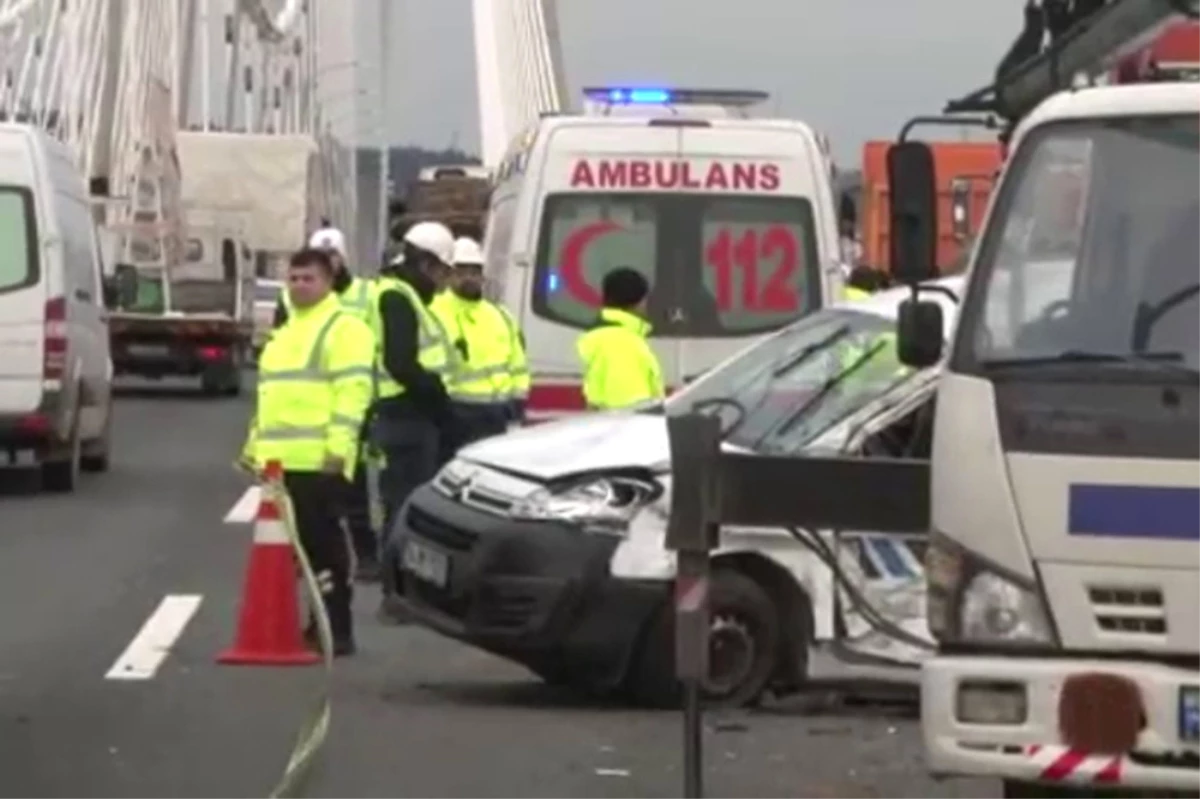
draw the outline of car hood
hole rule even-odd
[[[611,412],[580,415],[527,427],[475,443],[460,451],[459,458],[478,464],[547,482],[583,473],[642,468],[666,471],[670,466],[670,450],[665,415],[627,412]],[[843,446],[852,426],[846,421],[831,428],[811,442],[804,449],[815,454],[836,454]],[[724,443],[726,451],[745,452],[750,450]]]
[[[665,415],[625,412],[586,414],[543,423],[477,442],[460,451],[459,458],[543,481],[549,481],[580,473],[618,469],[666,467],[670,456]]]

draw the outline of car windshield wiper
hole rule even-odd
[[[844,382],[848,378],[867,364],[878,353],[888,345],[887,339],[881,339],[862,353],[842,371],[823,382],[815,393],[800,407],[790,415],[770,433],[774,437],[779,438],[787,434],[806,415],[808,411]]]
[[[839,327],[823,338],[804,347],[794,354],[783,360],[772,369],[771,378],[777,378],[782,377],[806,361],[810,356],[834,343],[850,333],[850,325],[846,324]]]
[[[1076,350],[1068,350],[1063,352],[1047,356],[1002,358],[982,360],[981,365],[985,368],[1018,368],[1082,364],[1102,364],[1179,373],[1196,374],[1198,370],[1185,364],[1186,357],[1183,352],[1173,351],[1135,352],[1123,353]]]

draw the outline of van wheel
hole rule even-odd
[[[767,591],[750,577],[729,569],[718,569],[712,573],[710,599],[709,674],[702,688],[705,705],[735,707],[757,704],[767,688],[776,669],[781,647],[779,612]],[[670,603],[664,603],[651,623],[635,657],[628,684],[634,699],[641,704],[657,707],[678,707],[682,690],[675,676],[674,651],[674,610]]]
[[[104,427],[101,436],[97,439],[83,444],[81,459],[81,470],[91,473],[99,473],[107,471],[110,467],[111,433],[113,422],[113,405],[111,399],[107,407]]]
[[[242,373],[240,363],[232,370],[227,381],[222,390],[223,395],[231,397],[238,397],[242,392]]]
[[[78,487],[82,464],[82,445],[79,433],[79,414],[76,412],[67,448],[66,458],[62,460],[49,461],[42,464],[42,485],[46,490],[57,493],[71,493]]]

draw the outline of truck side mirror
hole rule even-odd
[[[122,307],[131,307],[136,304],[138,294],[139,280],[136,268],[132,264],[120,263],[115,265],[112,281],[114,285],[117,304]]]
[[[120,294],[119,289],[114,276],[105,276],[102,282],[102,293],[104,306],[109,309],[113,309],[118,307],[120,303]]]
[[[937,195],[933,151],[927,143],[919,141],[902,141],[891,146],[887,154],[887,168],[889,187],[891,230],[890,241],[890,256],[891,272],[900,282],[912,284],[937,276],[936,254],[937,238]]]
[[[936,364],[941,357],[943,349],[944,323],[941,306],[937,302],[917,299],[908,299],[901,303],[898,310],[897,329],[897,355],[902,364],[917,368],[925,368]]]
[[[842,235],[852,235],[857,226],[857,208],[854,200],[848,192],[843,192],[839,201],[839,230]]]

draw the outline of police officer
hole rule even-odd
[[[421,222],[410,228],[403,237],[403,252],[378,284],[374,320],[379,347],[377,365],[377,398],[374,410],[374,440],[385,461],[380,476],[380,491],[384,507],[384,538],[391,536],[398,511],[415,488],[433,478],[438,467],[441,430],[452,424],[446,385],[457,360],[447,334],[429,306],[447,280],[453,259],[454,239],[448,228],[437,222]]]
[[[628,407],[648,400],[661,399],[665,394],[661,366],[647,339],[652,326],[643,316],[650,288],[647,281],[637,270],[621,267],[604,276],[602,287],[603,306],[597,324],[577,340],[577,352],[583,366],[585,399],[589,410],[607,410]]]
[[[334,288],[335,268],[325,252],[306,248],[291,257],[287,278],[289,316],[267,342],[260,357],[256,415],[245,454],[259,471],[272,459],[282,462],[284,481],[294,509],[299,538],[322,587],[333,636],[334,655],[343,656],[355,652],[351,608],[350,551],[340,519],[343,497],[359,457],[359,434],[372,397],[374,341],[367,324],[343,310]],[[305,635],[315,641],[315,623]]]
[[[523,416],[523,398],[528,390],[528,372],[523,341],[516,322],[507,310],[483,297],[483,258],[479,244],[465,236],[454,242],[453,270],[449,290],[439,293],[430,306],[443,325],[460,358],[448,389],[454,423],[443,434],[440,459],[444,464],[461,447],[480,439],[505,433],[509,423]]]
[[[371,523],[367,482],[368,469],[365,456],[356,459],[357,464],[352,483],[345,495],[345,520],[350,532],[355,554],[357,579],[364,582],[378,581],[381,569],[378,537]],[[374,298],[374,288],[370,280],[354,276],[348,269],[345,235],[338,229],[327,224],[310,235],[309,248],[326,252],[335,270],[333,286],[343,309],[368,324]],[[288,317],[290,300],[284,292],[276,308],[275,327],[281,325]],[[365,420],[360,441],[366,438],[366,425],[369,420]]]

